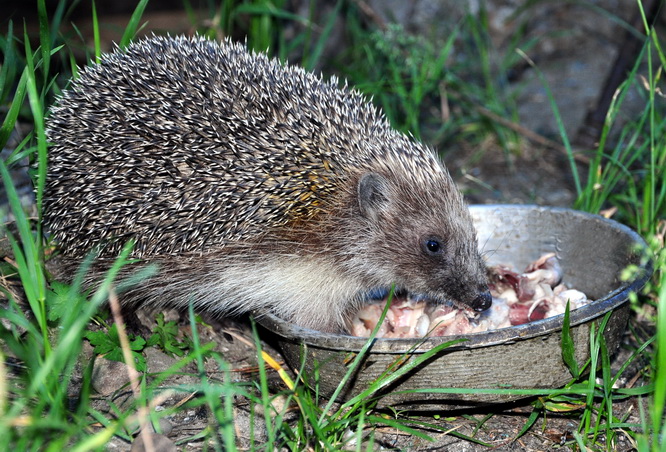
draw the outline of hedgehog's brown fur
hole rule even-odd
[[[260,54],[249,53],[239,44],[213,42],[203,38],[171,38],[153,37],[101,58],[100,64],[84,69],[52,109],[48,123],[48,138],[52,142],[43,220],[59,245],[69,273],[93,247],[99,248],[102,269],[130,238],[136,241],[134,256],[160,265],[160,274],[124,296],[125,300],[185,306],[191,298],[197,308],[222,313],[268,309],[305,326],[334,331],[369,289],[394,283],[406,290],[479,308],[489,305],[484,270],[470,216],[446,169],[426,147],[391,129],[384,117],[355,91],[338,87],[335,79],[327,83],[297,67],[286,67]]]

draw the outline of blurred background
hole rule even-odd
[[[362,0],[206,1],[167,0],[147,2],[137,34],[205,34],[215,38],[247,41],[249,46],[311,70],[322,71],[325,77],[335,74],[369,95],[381,106],[395,127],[419,137],[440,151],[472,202],[532,202],[554,205],[571,205],[576,196],[566,151],[562,146],[562,133],[581,151],[595,148],[613,94],[639,57],[644,29],[636,0],[600,0],[575,2],[494,0],[482,1],[434,0],[396,1]],[[73,2],[46,0],[47,15],[57,21],[57,31],[51,31],[54,40],[62,39],[77,64],[85,64],[94,47],[93,16],[98,21],[101,52],[111,50],[120,39],[139,2],[122,0],[94,2],[84,1]],[[24,25],[35,46],[39,39],[38,7],[32,2],[2,0],[0,9],[5,29],[10,20],[18,32]],[[645,102],[639,87],[629,91],[613,132],[617,132],[625,119],[641,111]],[[660,0],[644,0],[642,6],[648,21],[660,28],[665,24]],[[73,61],[62,61],[62,67],[51,66],[66,79]]]

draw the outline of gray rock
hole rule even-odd
[[[125,387],[129,390],[129,381],[128,368],[125,363],[108,360],[103,357],[97,357],[92,375],[91,383],[94,390],[101,395],[110,395],[119,390]]]
[[[174,442],[169,439],[164,435],[155,433],[151,433],[150,436],[152,440],[152,444],[154,452],[177,452],[177,448]],[[138,435],[133,443],[131,447],[130,452],[143,452],[148,450],[145,445],[143,439],[143,435]]]

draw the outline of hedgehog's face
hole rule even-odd
[[[476,234],[468,211],[452,184],[449,191],[435,190],[423,194],[424,187],[416,189],[404,181],[388,179],[375,173],[366,173],[360,180],[358,186],[358,200],[361,214],[369,232],[362,257],[372,264],[363,267],[379,274],[366,276],[388,283],[393,283],[413,294],[424,295],[438,301],[449,300],[459,305],[481,311],[490,307],[492,300],[487,287],[486,269],[478,250]]]
[[[491,306],[492,298],[488,290],[485,266],[477,250],[477,242],[475,237],[470,237],[468,241],[461,242],[452,230],[445,239],[442,235],[435,235],[430,231],[421,231],[413,230],[412,243],[418,242],[419,250],[411,250],[411,267],[417,271],[410,275],[402,274],[401,276],[406,279],[405,287],[409,292],[423,294],[440,301],[447,300],[481,312]]]

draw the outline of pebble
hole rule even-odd
[[[152,439],[153,447],[154,452],[177,452],[177,448],[174,442],[169,439],[164,435],[155,433],[151,433],[150,435]],[[145,445],[143,439],[143,435],[138,435],[132,444],[130,452],[144,452],[148,450]]]
[[[129,377],[127,365],[121,362],[108,360],[102,357],[97,357],[95,363],[91,383],[93,388],[98,394],[105,395],[110,395],[123,388],[129,389]]]

